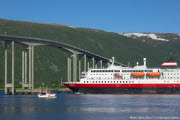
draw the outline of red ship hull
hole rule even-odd
[[[63,84],[66,86],[71,89],[74,93],[79,93],[77,92],[88,94],[88,93],[93,94],[180,94],[180,84],[85,84],[71,83],[69,84]]]

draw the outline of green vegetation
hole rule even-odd
[[[126,64],[130,63],[133,67],[138,60],[142,65],[144,56],[147,58],[147,63],[148,67],[157,67],[161,65],[163,61],[167,60],[169,57],[176,56],[180,55],[180,41],[172,41],[168,42],[149,40],[144,41],[137,39],[133,39],[116,33],[106,32],[101,30],[97,30],[85,28],[73,28],[66,26],[55,24],[49,24],[28,22],[7,20],[0,19],[0,34],[4,34],[11,35],[41,38],[57,41],[73,45],[81,48],[108,58],[115,57],[117,61]],[[36,46],[35,49],[35,83],[36,87],[40,86],[42,81],[47,85],[51,86],[53,84],[59,84],[62,77],[62,81],[66,81],[67,58],[67,54],[62,51],[58,49],[47,46]],[[21,52],[23,48],[22,46],[15,44],[15,81],[17,85],[21,80],[21,64],[22,59]],[[0,40],[0,56],[1,54],[0,61],[0,88],[4,83],[4,42]],[[11,81],[11,46],[9,43],[8,50],[8,80]],[[170,34],[167,34],[167,37],[170,38]],[[82,69],[83,71],[83,64]]]

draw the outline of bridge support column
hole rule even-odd
[[[25,81],[23,80],[25,80],[24,77],[24,72],[25,74],[24,69],[24,56],[25,58],[24,54],[25,54],[23,49],[22,54],[22,89],[24,89],[24,85],[23,87]]]
[[[14,41],[12,41],[12,95],[14,95]]]
[[[84,72],[86,72],[86,55],[84,55]]]
[[[5,42],[5,96],[7,93],[7,42]]]
[[[34,88],[34,47],[32,45],[32,86],[31,86],[33,90]]]
[[[77,82],[77,54],[73,54],[73,81],[76,82]]]
[[[107,64],[109,68],[110,64],[110,63],[108,62]]]
[[[10,84],[6,83],[8,82],[7,79],[7,49],[8,51],[7,46],[7,42],[5,42],[5,94],[7,94],[7,89],[8,87],[12,88],[12,95],[14,95],[14,42],[13,40],[11,44],[12,46],[12,83]]]
[[[88,60],[88,72],[89,70],[89,58]]]
[[[94,66],[95,60],[93,56],[92,61],[92,67],[94,70]]]
[[[95,68],[96,70],[98,66],[97,63],[98,65],[98,60],[96,60],[95,63]]]
[[[25,50],[25,84],[27,84],[27,50]]]
[[[67,62],[67,77],[69,83],[70,81],[70,57],[68,55]]]
[[[103,64],[101,59],[100,62],[100,67],[102,70],[102,64]]]
[[[22,86],[23,90],[25,88],[34,89],[34,47],[32,46],[30,46],[25,50],[23,50],[22,55]],[[27,50],[28,48],[29,54],[29,81],[27,81]]]
[[[32,69],[31,61],[32,59],[31,56],[32,58],[31,53],[31,48],[33,47],[29,46],[29,89],[31,89],[32,83],[31,82],[31,78],[32,74],[31,71],[32,73],[31,67]]]
[[[80,81],[81,73],[81,56],[79,54],[79,79]]]
[[[71,83],[72,78],[71,80],[72,77],[71,76],[71,70],[72,72],[71,67],[71,62],[72,64],[71,59],[70,57],[69,62],[69,80]]]

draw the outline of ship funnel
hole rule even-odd
[[[146,58],[143,59],[144,63],[145,68],[146,66]]]

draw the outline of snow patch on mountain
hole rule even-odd
[[[137,37],[145,36],[154,40],[166,41],[170,41],[168,40],[156,35],[157,34],[151,33],[118,33],[120,34],[128,37],[132,37],[136,38]]]
[[[72,28],[76,28],[78,27],[72,26],[67,26]]]

